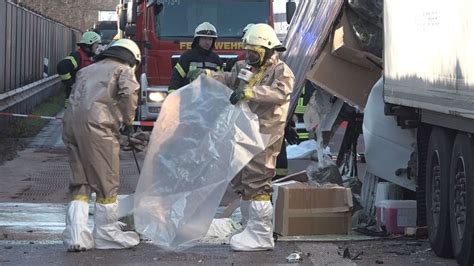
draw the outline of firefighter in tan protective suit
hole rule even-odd
[[[119,186],[119,129],[122,124],[130,128],[135,115],[139,85],[135,77],[134,70],[141,60],[140,50],[132,40],[122,39],[116,41],[98,56],[98,62],[79,70],[70,98],[70,106],[66,111],[64,117],[63,139],[66,146],[72,172],[72,179],[70,183],[70,191],[72,195],[72,200],[68,207],[66,217],[66,227],[63,233],[63,243],[69,251],[84,251],[92,248],[101,249],[119,249],[132,247],[139,244],[139,235],[133,231],[122,232],[117,219],[117,193]],[[92,233],[87,227],[90,192],[95,192],[97,196],[95,207],[94,222],[94,229]]]
[[[246,220],[244,231],[233,236],[230,242],[232,249],[241,251],[270,250],[274,248],[272,217],[273,209],[270,199],[272,188],[271,180],[275,175],[276,158],[280,150],[284,137],[284,128],[294,83],[294,75],[287,65],[281,61],[275,51],[280,52],[285,50],[272,27],[266,24],[256,24],[249,28],[243,39],[246,56],[246,65],[240,63],[235,65],[231,72],[212,72],[201,70],[197,70],[190,74],[190,79],[194,79],[203,72],[222,82],[234,90],[230,98],[231,104],[236,104],[242,100],[247,101],[250,108],[259,118],[260,130],[261,134],[267,134],[271,137],[269,145],[264,151],[256,156],[232,181],[232,185],[235,191],[241,195],[241,207],[243,219]]]

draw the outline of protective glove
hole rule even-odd
[[[126,136],[130,135],[134,133],[134,130],[133,125],[129,124],[131,125],[124,124],[120,130],[120,132],[122,135],[126,135]]]
[[[285,138],[288,143],[288,144],[293,145],[298,144],[299,138],[296,128],[289,123],[285,128]]]
[[[238,103],[241,100],[245,98],[245,95],[244,90],[240,89],[236,89],[231,95],[229,99],[230,103],[234,105]]]
[[[190,82],[194,81],[196,79],[202,74],[206,75],[208,74],[208,70],[198,68],[198,69],[191,70],[188,72],[186,77],[188,78]]]

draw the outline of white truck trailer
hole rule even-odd
[[[417,220],[422,221],[426,218],[431,246],[436,254],[443,257],[454,256],[460,265],[473,265],[474,261],[474,141],[473,137],[474,127],[474,1],[470,0],[384,0],[384,82],[383,95],[385,103],[385,114],[396,116],[397,124],[402,128],[416,130],[417,137],[415,163],[417,167],[417,185],[418,215],[424,216]],[[399,158],[407,161],[411,158]]]

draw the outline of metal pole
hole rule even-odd
[[[128,137],[129,145],[131,146],[131,150],[136,164],[139,174],[141,174],[141,172],[138,161],[136,156],[135,149],[131,144],[130,132],[129,131],[127,135]]]

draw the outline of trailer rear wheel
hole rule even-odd
[[[456,137],[454,143],[451,161],[450,182],[450,214],[451,232],[453,252],[456,259],[459,265],[473,265],[474,261],[474,170],[474,141],[466,134],[459,133]]]
[[[451,239],[450,235],[449,216],[449,179],[450,163],[452,151],[453,139],[447,131],[440,128],[434,128],[431,133],[428,148],[426,164],[426,201],[427,219],[428,233],[431,246],[436,255],[443,257],[452,257]]]

